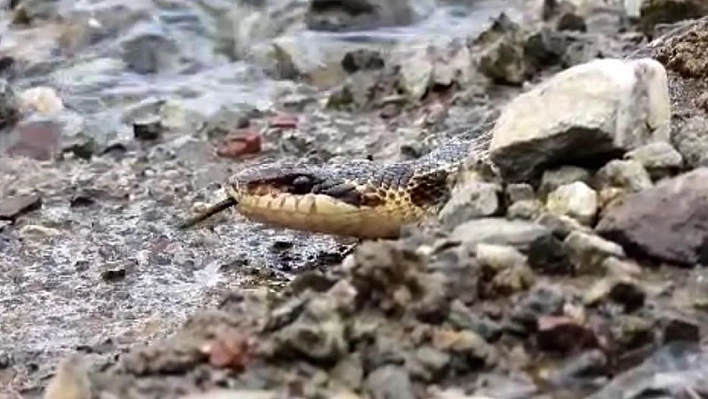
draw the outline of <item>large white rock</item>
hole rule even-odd
[[[538,175],[543,166],[557,164],[577,164],[591,162],[637,148],[651,142],[669,142],[671,107],[665,68],[657,61],[650,59],[625,60],[615,59],[600,59],[566,69],[525,93],[518,96],[506,106],[492,130],[492,139],[490,145],[490,156],[504,178],[513,182],[523,181]]]

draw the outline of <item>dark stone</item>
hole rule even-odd
[[[675,314],[667,314],[658,321],[658,326],[661,333],[662,343],[666,344],[675,341],[682,341],[699,343],[701,339],[700,328],[698,322]]]
[[[551,275],[567,275],[573,271],[573,266],[568,257],[563,249],[562,242],[552,235],[546,235],[539,237],[531,242],[527,256],[529,266],[536,271]]]
[[[679,265],[692,266],[698,264],[708,264],[708,187],[708,168],[703,167],[674,178],[662,181],[653,187],[623,198],[617,205],[609,208],[596,227],[598,234],[621,245],[630,256],[651,259]]]
[[[646,294],[641,286],[631,281],[624,281],[621,280],[614,282],[608,294],[608,296],[611,300],[623,306],[626,312],[632,312],[640,308],[644,305]]]
[[[384,60],[380,52],[366,49],[359,49],[346,53],[341,62],[341,65],[346,72],[351,74],[358,71],[375,70],[382,69],[384,66]]]
[[[154,118],[152,119],[135,122],[133,124],[134,137],[138,140],[147,141],[152,141],[156,140],[160,138],[164,130],[164,126],[159,118]]]
[[[540,350],[568,353],[579,349],[594,348],[599,346],[599,341],[594,331],[576,321],[564,316],[544,316],[538,319],[537,344]]]
[[[127,274],[126,268],[120,266],[116,266],[108,268],[101,273],[101,277],[104,281],[109,282],[116,282],[121,280],[125,278]]]
[[[19,107],[19,100],[11,86],[5,79],[0,79],[0,129],[13,125],[18,121],[20,116]]]

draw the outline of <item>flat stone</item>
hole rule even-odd
[[[653,187],[625,197],[618,201],[612,208],[608,209],[595,228],[598,234],[622,245],[631,256],[641,257],[681,265],[708,264],[708,187],[708,168],[704,167],[663,181]]]
[[[472,182],[459,187],[454,190],[450,199],[441,210],[439,214],[440,219],[443,224],[449,227],[453,227],[467,220],[483,217],[493,216],[500,212],[502,188],[498,185],[493,183],[479,182]]]
[[[492,130],[490,155],[505,180],[512,182],[524,181],[535,177],[545,165],[590,163],[619,152],[625,152],[655,141],[669,142],[671,108],[665,68],[655,60],[647,59],[628,60],[602,59],[575,66],[561,72],[527,92],[518,96],[507,105]]]
[[[504,218],[483,218],[469,221],[457,226],[450,235],[450,239],[454,241],[459,241],[468,244],[476,244],[481,243],[505,245],[510,245],[522,250],[527,250],[531,242],[541,236],[551,234],[551,230],[539,224],[533,222],[521,220],[508,220]]]
[[[5,220],[12,221],[22,215],[40,208],[42,204],[42,200],[40,195],[36,193],[30,193],[26,194],[22,194],[7,198],[2,198],[0,201],[0,220]]]

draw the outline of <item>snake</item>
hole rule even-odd
[[[399,237],[403,226],[417,223],[438,211],[450,197],[460,167],[471,152],[477,152],[489,144],[489,138],[475,129],[468,129],[444,141],[431,151],[421,157],[384,163],[366,159],[357,159],[340,162],[315,165],[301,162],[275,162],[247,168],[231,176],[225,184],[226,197],[195,216],[180,222],[179,228],[187,228],[229,208],[234,208],[248,220],[285,229],[360,239],[390,239]]]

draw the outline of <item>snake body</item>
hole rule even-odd
[[[416,159],[383,164],[367,160],[356,160],[338,164],[312,165],[297,163],[268,164],[247,169],[235,174],[229,179],[226,190],[229,197],[183,225],[187,226],[234,205],[238,212],[249,220],[288,229],[364,239],[393,238],[398,237],[402,226],[418,222],[438,209],[449,197],[456,173],[470,151],[487,142],[475,138],[472,130],[448,140],[426,155]]]

